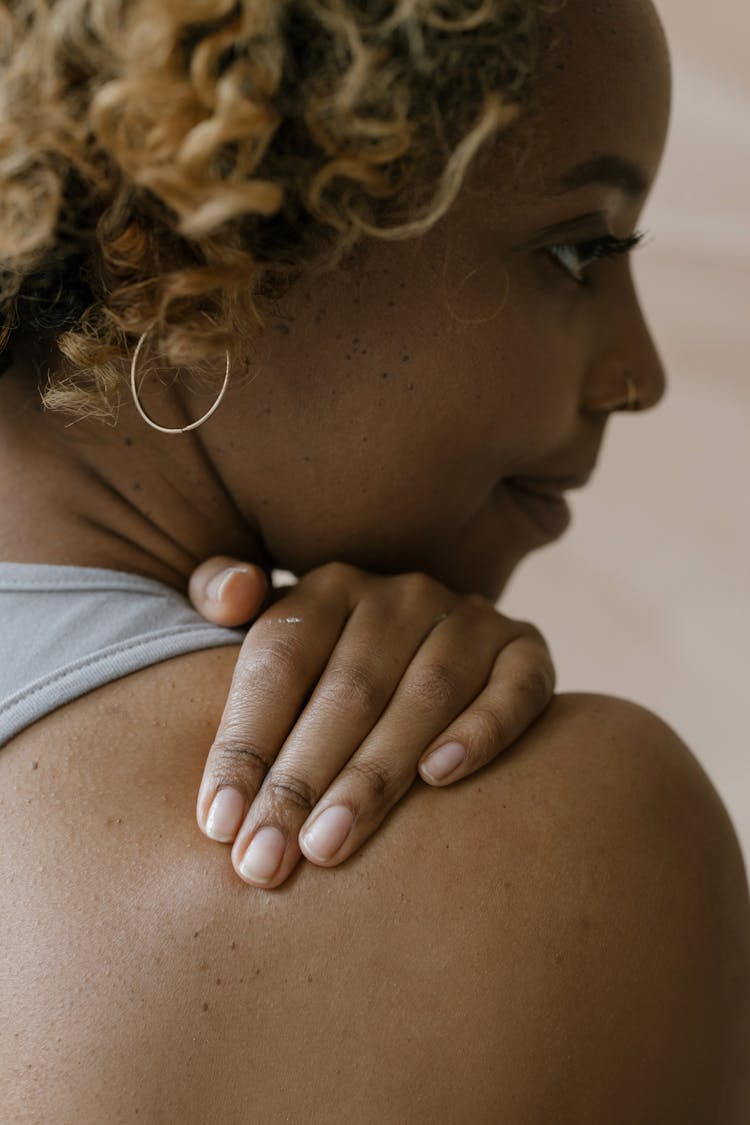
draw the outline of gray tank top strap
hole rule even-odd
[[[0,746],[40,718],[97,687],[174,656],[206,648],[242,643],[247,630],[221,628],[205,621],[182,594],[161,582],[134,574],[99,568],[34,564],[0,563]]]

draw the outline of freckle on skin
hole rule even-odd
[[[209,1007],[208,1003],[204,1001],[202,1005],[202,1010],[205,1011],[203,1012],[208,1011]]]

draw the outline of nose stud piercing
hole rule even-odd
[[[198,428],[216,411],[224,395],[229,381],[230,365],[230,359],[228,349],[226,353],[226,370],[223,385],[216,400],[210,409],[198,420],[184,427],[178,428],[168,428],[155,423],[145,412],[139,400],[136,382],[136,367],[139,354],[148,333],[148,329],[139,339],[132,359],[130,385],[132,397],[137,410],[147,424],[161,433],[170,434],[184,433]]]

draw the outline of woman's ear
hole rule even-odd
[[[261,567],[224,556],[213,556],[198,565],[189,579],[188,592],[192,605],[206,620],[221,626],[230,627],[242,625],[254,618],[265,608],[268,601],[269,579]]]

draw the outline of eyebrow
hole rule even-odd
[[[570,169],[561,176],[559,190],[553,194],[564,194],[588,185],[597,183],[616,188],[631,197],[642,196],[649,186],[646,174],[640,166],[624,158],[613,155],[603,155],[582,163]]]

